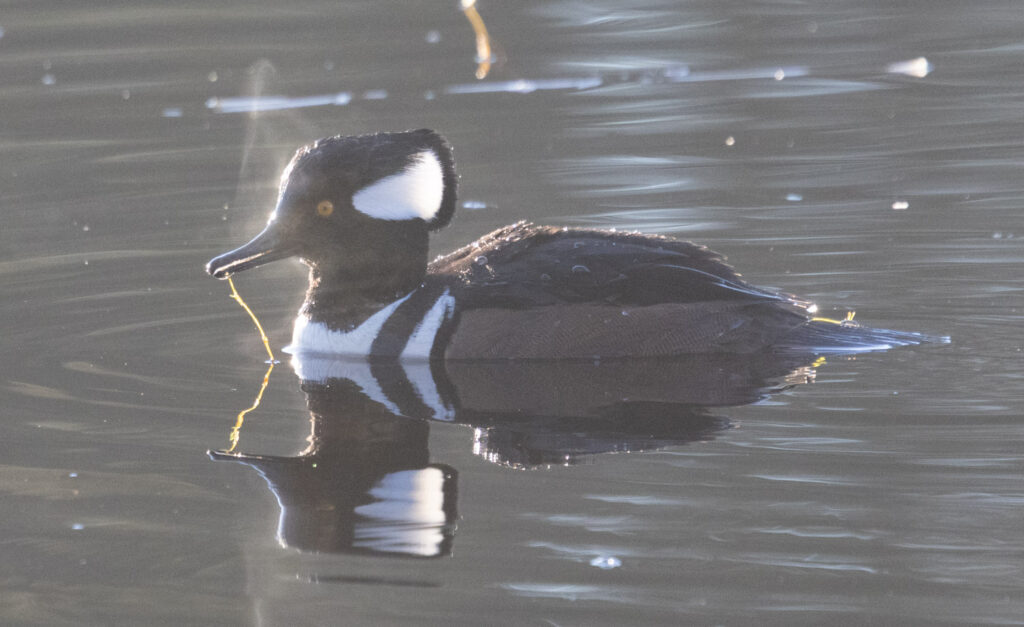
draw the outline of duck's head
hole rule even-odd
[[[300,148],[282,173],[278,201],[265,229],[245,245],[208,261],[206,270],[217,279],[279,259],[296,256],[315,269],[319,266],[344,267],[354,274],[392,264],[396,256],[426,259],[427,233],[445,226],[454,213],[457,181],[451,148],[441,135],[426,129],[358,136],[339,136],[321,139]]]

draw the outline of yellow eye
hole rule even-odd
[[[319,202],[316,208],[318,214],[323,217],[327,217],[331,215],[334,210],[334,206],[332,202],[328,200],[324,200]]]

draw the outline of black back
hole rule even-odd
[[[724,257],[702,246],[662,236],[543,226],[520,222],[492,232],[473,243],[431,263],[428,273],[455,276],[460,308],[497,307],[519,308],[570,303],[583,303],[641,306],[668,303],[691,303],[713,301],[750,302],[772,302],[803,306],[796,298],[749,285],[726,263]]]

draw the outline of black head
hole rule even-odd
[[[319,266],[346,267],[353,274],[375,267],[380,272],[405,248],[415,258],[426,257],[427,232],[445,227],[454,213],[457,182],[452,151],[445,139],[431,130],[323,138],[299,149],[282,174],[279,197],[265,229],[246,245],[211,260],[206,267],[217,279],[285,257],[297,256],[315,269]]]

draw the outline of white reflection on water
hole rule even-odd
[[[531,513],[525,513],[524,518],[540,519],[552,525],[563,527],[574,527],[593,532],[611,533],[618,535],[627,535],[643,527],[644,523],[632,515],[618,516],[594,516],[571,514],[562,514],[546,515]]]
[[[451,85],[444,88],[444,92],[448,94],[470,94],[503,92],[528,94],[536,91],[553,90],[581,90],[600,86],[603,81],[598,77],[578,78],[523,79],[510,81],[503,81],[468,83]]]
[[[773,475],[765,474],[753,474],[749,477],[771,481],[808,484],[820,484],[838,486],[849,486],[864,485],[863,482],[853,481],[847,478],[820,476],[812,476],[808,475],[800,476]]]
[[[852,531],[844,530],[803,528],[757,528],[752,531],[772,535],[785,535],[803,538],[839,539],[874,540],[879,538],[878,534],[859,533]]]
[[[770,81],[771,87],[764,87],[746,94],[751,98],[786,98],[814,96],[880,89],[886,86],[878,83],[817,77],[809,79],[810,69],[804,66],[745,68],[694,71],[688,65],[663,63],[656,60],[612,57],[601,61],[574,64],[591,69],[588,76],[567,76],[449,84],[438,90],[417,91],[417,96],[433,101],[439,92],[448,95],[462,95],[504,93],[529,94],[541,91],[590,91],[608,87],[635,86],[646,89],[657,84],[663,85],[750,81]],[[251,113],[328,106],[346,106],[357,97],[348,91],[302,96],[270,95],[208,98],[205,107],[217,113]],[[383,88],[371,88],[363,91],[358,97],[364,100],[384,100],[392,97],[391,90]],[[163,111],[163,117],[180,117],[182,109],[168,106]],[[611,112],[620,107],[636,106],[634,102],[623,105],[603,103]],[[665,103],[678,108],[680,101],[677,96]],[[680,121],[687,119],[673,114],[670,119]],[[649,97],[642,105],[650,107]],[[648,125],[654,120],[639,120]],[[805,79],[798,81],[788,80],[794,78]]]
[[[590,227],[611,228],[628,231],[633,230],[648,232],[666,233],[696,232],[728,229],[731,223],[723,221],[701,221],[697,219],[703,212],[690,208],[640,209],[625,208],[618,211],[559,217],[559,221],[570,223],[583,223]]]
[[[671,69],[665,72],[665,76],[668,81],[683,83],[744,80],[763,79],[779,80],[780,74],[784,78],[803,77],[809,75],[809,69],[804,66],[791,66],[789,67],[745,68],[711,71],[692,71],[682,72]]]
[[[848,571],[878,574],[879,570],[872,567],[856,563],[849,563],[852,558],[841,556],[832,556],[810,555],[801,560],[793,559],[793,555],[763,553],[765,554],[754,554],[731,560],[745,563],[804,569],[809,569],[833,571]]]
[[[549,160],[546,164],[546,173],[574,187],[572,194],[578,197],[589,198],[611,196],[628,196],[650,194],[674,194],[694,187],[694,179],[683,175],[684,169],[705,165],[707,160],[682,156],[660,157],[629,155],[602,155],[569,159]]]
[[[572,601],[602,601],[606,602],[636,604],[641,603],[633,594],[617,587],[567,584],[505,583],[501,587],[519,596],[534,598],[548,598]]]
[[[610,503],[621,503],[630,505],[653,506],[671,506],[692,505],[696,504],[696,500],[688,499],[663,498],[649,495],[612,495],[590,494],[583,497],[587,499]]]
[[[251,113],[332,105],[343,106],[351,103],[352,95],[348,92],[338,92],[340,93],[299,97],[273,96],[243,97],[211,98],[205,103],[207,108],[218,113]]]

